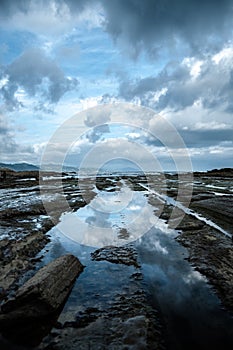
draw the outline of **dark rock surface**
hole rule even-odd
[[[92,322],[85,327],[80,328],[73,324],[64,326],[62,329],[54,329],[52,335],[42,343],[39,349],[54,350],[75,350],[79,349],[102,350],[119,350],[123,349],[142,350],[148,349],[164,350],[165,348],[161,334],[161,330],[158,325],[150,323],[151,316],[143,315],[143,310],[140,315],[130,317],[126,312],[124,319],[122,316],[122,312],[120,316],[103,315],[95,320],[92,317]],[[156,315],[154,315],[154,319],[156,319]]]
[[[205,216],[205,217],[213,219],[216,222],[220,224],[224,227],[231,233],[233,234],[233,225],[232,227],[233,219],[233,196],[222,196],[220,197],[215,197],[215,198],[199,200],[192,203],[191,208],[197,211]]]
[[[0,219],[1,223],[0,228],[0,236],[2,236],[0,242],[0,303],[9,293],[13,293],[21,283],[21,279],[25,274],[33,271],[38,261],[37,255],[46,245],[50,240],[46,233],[58,222],[63,210],[61,199],[66,199],[70,210],[76,210],[83,206],[96,195],[92,190],[92,184],[83,180],[83,186],[85,193],[85,201],[83,198],[77,179],[72,177],[63,179],[63,188],[60,189],[56,178],[59,174],[52,172],[40,173],[41,176],[45,176],[44,180],[39,182],[38,172],[16,172],[10,171],[5,180],[0,181],[1,198]],[[46,209],[43,205],[47,203],[51,209],[48,214]],[[44,185],[44,191],[41,196],[40,190]]]
[[[217,177],[225,177],[223,178],[229,177],[233,177],[233,168],[222,168],[220,169],[213,169],[206,172],[195,172],[194,175],[196,176],[200,176]]]
[[[94,350],[99,349],[103,350],[128,349],[143,350],[148,349],[156,349],[161,350],[165,349],[163,329],[159,313],[149,305],[145,292],[142,288],[141,283],[138,278],[140,273],[138,272],[136,277],[134,272],[130,277],[127,285],[122,291],[115,294],[108,302],[108,307],[104,308],[97,304],[95,307],[89,307],[82,311],[76,312],[72,320],[64,320],[65,314],[56,324],[48,336],[43,340],[38,349],[63,350],[89,349]],[[93,299],[93,306],[97,302]],[[68,319],[71,316],[67,315]]]
[[[111,266],[112,274],[114,269],[129,269],[130,273],[123,289],[113,294],[107,294],[108,304],[105,308],[98,301],[103,290],[96,289],[91,305],[80,306],[79,301],[75,299],[75,309],[61,316],[60,311],[69,292],[65,283],[60,283],[58,275],[54,275],[53,282],[48,279],[44,286],[48,292],[48,298],[44,295],[40,297],[33,290],[34,281],[31,285],[26,283],[18,292],[14,301],[6,303],[3,310],[1,326],[5,336],[22,340],[22,344],[26,342],[30,345],[38,344],[43,335],[49,334],[40,345],[39,349],[55,350],[82,349],[164,349],[163,335],[159,313],[150,307],[145,292],[142,287],[144,283],[136,251],[132,244],[121,247],[104,247],[92,253],[92,263],[101,266],[106,263]],[[6,298],[11,288],[15,288],[20,278],[27,271],[33,269],[38,258],[37,255],[50,239],[45,234],[58,220],[63,209],[60,203],[62,198],[66,198],[71,210],[76,210],[85,205],[96,195],[88,178],[83,180],[80,187],[76,177],[63,178],[63,193],[61,198],[56,179],[46,179],[40,184],[45,187],[45,200],[52,204],[53,209],[45,219],[46,211],[39,196],[40,190],[38,177],[21,182],[16,175],[9,174],[9,178],[0,183],[0,188],[5,190],[7,197],[9,192],[9,201],[2,200],[4,205],[0,210],[1,232],[7,233],[8,237],[0,240],[0,283],[2,296]],[[195,218],[186,215],[176,228],[181,232],[176,239],[188,249],[189,255],[187,259],[196,269],[206,276],[227,309],[233,311],[233,247],[231,239]],[[232,170],[225,169],[221,171],[217,170],[206,173],[196,173],[191,208],[231,232],[233,200],[232,191]],[[176,175],[167,175],[166,183],[158,176],[150,176],[152,189],[163,192],[176,200],[179,185]],[[174,206],[162,203],[160,199],[145,194],[149,202],[155,209],[155,214],[168,222]],[[97,189],[107,191],[119,191],[122,177],[107,179],[100,177],[97,182]],[[130,178],[126,175],[124,180],[129,180],[130,186],[134,191],[145,191],[140,182],[147,184],[147,180],[139,176]],[[0,338],[0,349],[9,349],[17,348]],[[53,287],[62,288],[61,295],[51,296]],[[95,289],[95,279],[101,278],[96,268],[91,289]],[[34,176],[30,174],[21,174],[22,178]],[[17,320],[22,319],[20,327],[16,326]],[[177,218],[184,214],[177,210]],[[30,322],[25,321],[25,316],[29,318]],[[38,296],[39,302],[34,302]],[[49,313],[49,318],[44,318]],[[84,273],[78,281],[83,278]]]
[[[63,306],[71,290],[76,277],[83,271],[83,266],[77,258],[70,254],[58,258],[42,268],[18,290],[14,298],[2,305],[0,317],[0,329],[3,335],[7,338],[13,339],[17,343],[26,344],[30,343],[35,344],[39,343],[41,339],[39,335],[45,335],[44,330],[50,327],[50,323],[56,319],[57,315]],[[12,327],[16,330],[12,336]]]
[[[190,255],[188,259],[197,270],[207,277],[207,279],[211,282],[225,307],[233,312],[233,248],[231,239],[213,228],[207,225],[198,228],[200,221],[190,216],[186,215],[183,220],[180,226],[185,228],[181,234],[177,237],[177,241],[179,242],[188,249]]]
[[[124,245],[126,246],[115,247],[117,246],[107,246],[99,249],[95,251],[95,252],[91,254],[92,259],[98,261],[104,260],[108,261],[112,263],[130,265],[132,265],[136,267],[140,267],[137,260],[137,255],[136,251],[133,247],[129,245]]]
[[[14,239],[10,240],[6,238],[0,241],[0,266],[1,270],[0,277],[0,281],[1,291],[0,300],[5,297],[11,287],[15,288],[20,276],[27,271],[33,268],[34,257],[38,254],[50,239],[42,232],[34,232],[19,240]]]
[[[206,277],[208,281],[214,288],[224,306],[229,310],[233,311],[233,248],[232,239],[204,222],[190,215],[185,214],[182,220],[176,228],[180,233],[176,239],[181,244],[188,249],[189,255],[188,259],[193,266]],[[226,230],[229,233],[233,234],[233,228],[232,224],[233,220],[233,169],[217,169],[207,172],[198,172],[194,173],[193,191],[190,207],[193,211],[216,224],[222,229]],[[173,206],[164,203],[164,207],[160,217],[171,225],[172,221],[170,218]],[[174,188],[178,188],[179,183],[174,181],[177,175],[171,175],[169,180],[172,180],[172,191],[168,186],[167,195],[174,198]],[[177,215],[183,216],[182,210],[177,210]],[[151,186],[157,181],[152,177]]]

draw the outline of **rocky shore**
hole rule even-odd
[[[36,256],[46,245],[50,239],[47,233],[58,221],[63,209],[60,199],[61,195],[56,195],[60,190],[57,188],[56,173],[46,173],[46,177],[51,180],[44,181],[46,188],[46,198],[42,200],[40,196],[40,191],[43,181],[39,182],[39,172],[34,171],[26,172],[16,172],[9,170],[5,179],[0,182],[0,191],[2,188],[2,205],[0,211],[0,218],[1,222],[0,229],[1,238],[0,243],[0,267],[1,271],[0,278],[0,302],[6,298],[9,293],[13,293],[23,281],[25,276],[30,277],[36,264],[41,258]],[[86,201],[91,199],[95,195],[92,190],[87,188],[88,195],[86,195],[84,200],[78,188],[77,180],[68,179],[64,182],[64,188],[63,197],[66,198],[71,210],[76,210],[81,207],[86,205]],[[51,204],[52,210],[48,215],[44,206],[45,201]],[[75,186],[74,190],[78,193],[75,198],[70,196],[71,190],[71,186]],[[66,182],[68,183],[66,188]]]
[[[127,284],[121,288],[108,299],[107,306],[104,307],[97,299],[102,296],[96,296],[95,300],[90,300],[91,307],[84,308],[83,311],[77,311],[72,316],[63,312],[63,317],[59,318],[51,333],[45,338],[38,349],[45,349],[62,350],[69,349],[73,350],[80,349],[109,349],[113,350],[118,349],[155,349],[162,350],[166,349],[163,331],[163,326],[158,311],[149,305],[147,296],[141,282],[143,278],[138,263],[136,250],[131,246],[123,247],[108,247],[97,250],[92,254],[92,260],[97,261],[107,261],[116,264],[116,268],[110,270],[109,280],[105,282],[107,292],[109,284],[113,274],[122,269],[122,264],[126,266],[130,270],[125,270]],[[96,271],[96,278],[101,278],[101,272]]]
[[[91,252],[90,259],[96,264],[111,264],[121,271],[123,265],[127,269],[126,278],[127,288],[120,289],[109,302],[108,307],[103,307],[97,303],[83,308],[71,317],[58,317],[63,307],[54,309],[55,318],[43,335],[47,335],[40,344],[29,344],[42,349],[59,350],[78,349],[165,349],[166,345],[163,321],[159,311],[149,303],[147,293],[143,286],[143,276],[136,248],[132,243],[122,247],[108,246]],[[48,232],[58,221],[62,213],[61,194],[57,195],[58,189],[55,173],[47,174],[43,183],[39,177],[38,172],[26,172],[21,174],[10,172],[0,183],[3,199],[0,211],[1,224],[0,229],[1,237],[0,244],[0,295],[2,305],[7,305],[8,297],[15,298],[25,292],[32,278],[31,286],[35,286],[36,271],[41,267],[40,262],[46,252],[46,247],[50,240]],[[227,232],[228,236],[195,216],[177,210],[177,217],[182,216],[182,220],[176,228],[177,232],[176,241],[187,249],[188,254],[186,258],[195,269],[205,276],[216,292],[227,311],[233,312],[233,245],[231,241],[233,212],[233,194],[232,189],[233,169],[225,169],[202,173],[194,173],[193,193],[189,209],[211,221]],[[74,176],[65,176],[62,181],[63,191],[62,196],[68,201],[71,212],[85,206],[97,195],[90,179],[84,179],[81,187]],[[121,179],[128,182],[133,191],[144,191],[143,184],[161,188],[161,179],[155,174],[148,177],[118,177],[114,180],[99,177],[96,182],[97,189],[112,192],[119,188]],[[149,204],[155,207],[155,214],[168,223],[173,208],[173,204],[163,203],[155,195],[147,194]],[[166,196],[176,199],[178,189],[177,176],[168,174],[166,178]],[[57,297],[64,295],[59,305],[63,305],[74,281],[72,277],[65,294],[60,293],[65,285],[61,280],[61,285],[45,283],[41,291],[56,285]],[[7,308],[3,306],[0,324],[3,337],[7,330],[2,326]],[[42,204],[46,202],[51,203],[53,210],[48,214]],[[41,200],[40,191],[42,185],[46,186],[46,197]],[[2,346],[8,349],[12,346],[2,339]],[[30,304],[29,299],[23,304],[32,309],[36,309]],[[19,335],[15,335],[15,343],[18,343]],[[44,254],[40,253],[44,247]]]
[[[233,233],[233,169],[214,170],[204,173],[194,173],[194,185],[192,198],[189,208],[203,217],[219,225],[219,227],[227,231],[230,235],[226,236],[220,231],[191,215],[185,214],[182,220],[176,228],[180,233],[176,239],[178,242],[188,249],[189,255],[188,260],[198,271],[204,275],[213,286],[226,309],[233,312],[233,242],[231,236]],[[165,205],[162,216],[166,221],[171,216],[172,206]],[[182,209],[179,216],[183,216]],[[169,194],[173,197],[173,192]]]
[[[53,261],[41,269],[30,279],[22,286],[18,289],[14,297],[10,299],[1,306],[0,323],[1,332],[3,336],[18,344],[30,346],[35,346],[39,344],[44,336],[50,331],[64,304],[72,288],[74,282],[77,277],[83,270],[83,266],[77,258],[70,254],[61,257]],[[12,328],[15,331],[12,333]]]
[[[176,229],[181,229],[182,233],[176,238],[180,243],[188,249],[190,255],[189,260],[192,265],[200,272],[205,275],[216,291],[225,307],[232,312],[233,310],[233,243],[232,239],[221,232],[193,217],[186,214],[180,225]],[[200,181],[210,186],[208,189],[218,190],[217,194],[210,191],[195,193],[194,191],[190,208],[202,215],[204,217],[211,220],[233,236],[233,193],[232,189],[233,183],[233,169],[223,169],[210,171],[206,173],[195,173],[195,180]]]

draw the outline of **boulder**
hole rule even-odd
[[[14,330],[13,340],[20,344],[24,344],[29,343],[34,345],[38,343],[51,327],[54,322],[60,313],[77,277],[83,271],[83,266],[75,256],[69,254],[58,258],[42,268],[17,291],[15,297],[2,305],[0,317],[0,330],[3,336],[12,338],[12,326]]]

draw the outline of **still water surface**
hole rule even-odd
[[[130,288],[129,277],[135,270],[133,266],[117,265],[105,261],[97,262],[91,260],[90,255],[96,248],[111,244],[119,245],[130,242],[136,247],[142,267],[143,279],[143,286],[148,296],[148,302],[154,307],[160,310],[165,329],[167,344],[169,349],[232,349],[233,343],[233,318],[222,307],[218,298],[208,284],[205,277],[198,272],[184,259],[188,257],[186,249],[178,244],[174,239],[178,233],[174,230],[168,229],[167,225],[155,216],[156,208],[148,203],[147,191],[133,191],[124,183],[118,192],[99,191],[90,204],[74,213],[65,213],[62,217],[60,223],[49,232],[52,238],[49,248],[43,259],[43,264],[55,258],[68,252],[76,255],[86,267],[76,282],[68,301],[61,315],[60,320],[72,319],[74,314],[88,307],[96,307],[100,309],[106,309],[109,305],[109,300],[113,299],[116,294],[124,289]]]

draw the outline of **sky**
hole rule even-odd
[[[48,158],[48,162],[55,163],[62,161],[67,164],[79,167],[82,162],[91,166],[99,156],[98,167],[115,158],[114,164],[119,164],[119,160],[127,159],[143,169],[187,170],[190,158],[193,170],[204,170],[223,167],[232,167],[233,133],[233,0],[176,0],[110,0],[33,0],[1,0],[0,5],[0,162],[25,162],[40,164],[44,152],[51,152],[51,142],[59,129],[60,138],[53,147],[54,154]],[[166,136],[171,127],[175,142],[171,143]],[[183,139],[185,147],[181,147],[178,140]],[[62,148],[63,158],[58,156]],[[92,153],[88,163],[84,161]],[[179,163],[181,157],[187,160]],[[73,115],[78,122],[73,123]],[[62,129],[66,135],[63,140]]]

